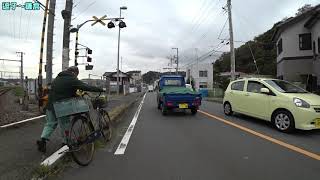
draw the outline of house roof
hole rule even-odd
[[[309,18],[305,24],[304,23],[304,27],[309,28],[311,28],[320,18],[320,4],[303,13],[294,17],[291,17],[284,21],[279,23],[276,25],[276,29],[272,37],[272,41],[276,41],[281,33],[286,29],[292,25],[293,25],[305,19],[305,18]]]
[[[141,71],[137,70],[133,71],[129,71],[127,72],[128,74],[135,73],[141,73]]]
[[[108,77],[112,77],[118,73],[116,72],[106,72],[105,71],[104,76]],[[123,74],[130,78],[132,78],[130,74],[120,71],[118,72],[121,74]]]

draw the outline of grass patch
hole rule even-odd
[[[50,167],[43,165],[42,165],[38,166],[38,167],[34,169],[33,174],[34,179],[44,178],[49,175],[51,170]]]
[[[19,97],[23,97],[24,95],[24,91],[22,87],[15,87],[13,90],[15,96]]]
[[[109,112],[109,116],[110,116],[112,122],[115,122],[118,117],[129,107],[129,104],[123,104],[119,106],[113,109],[111,109],[113,110]]]

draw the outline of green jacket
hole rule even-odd
[[[76,92],[79,88],[79,90],[94,92],[101,92],[104,90],[98,87],[90,86],[79,80],[78,80],[71,72],[65,71],[59,73],[55,80],[52,82],[51,89],[49,93],[47,109],[52,111],[54,102],[69,98],[74,97],[76,96]]]

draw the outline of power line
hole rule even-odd
[[[207,19],[210,14],[210,10],[213,8],[211,7],[214,2],[213,0],[212,0],[210,4],[207,5],[205,9],[204,9],[200,15],[194,16],[197,17],[195,22],[193,21],[192,23],[193,25],[190,31],[186,31],[188,32],[184,34],[188,35],[191,34],[197,31],[200,25],[204,22],[203,19],[207,20]],[[187,37],[189,38],[182,38],[176,43],[179,44],[183,42],[184,42],[190,38],[190,36]],[[217,0],[218,3],[221,0]],[[213,7],[215,7],[214,5]]]
[[[87,7],[76,16],[71,20],[75,20],[77,18],[86,11],[94,4],[97,2],[95,1],[91,3],[87,6],[85,6]]]
[[[220,46],[224,43],[219,43],[216,48],[213,49],[199,57],[199,59],[203,59],[203,58],[205,59],[211,56],[212,56],[213,53],[218,52],[222,52],[218,50],[220,49],[224,46]],[[187,64],[186,64],[181,67],[185,67],[190,65],[196,63],[195,60],[196,59],[190,58]]]

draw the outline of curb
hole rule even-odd
[[[50,156],[46,158],[43,162],[40,163],[40,166],[43,166],[50,169],[53,169],[55,166],[61,159],[64,155],[64,153],[62,154],[58,153],[66,149],[67,147],[64,146],[55,152]],[[123,104],[122,104],[119,106],[114,108],[114,109],[119,108],[121,108],[119,112],[118,112],[110,118],[112,123],[117,123],[121,122],[119,119],[124,112],[139,100],[139,98],[143,97],[144,94],[137,96],[137,98],[128,103],[123,106]],[[45,177],[34,177],[30,179],[32,180],[44,180],[48,178],[48,175],[43,176]],[[111,109],[110,113],[110,115],[112,111]]]
[[[19,121],[12,123],[7,124],[0,126],[0,130],[1,129],[12,127],[18,127],[19,125],[23,125],[23,123],[25,123],[33,121],[39,119],[43,118],[47,115],[42,115],[35,117]]]

